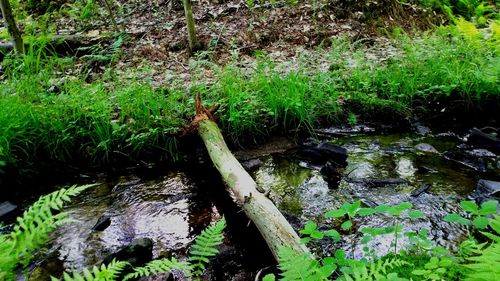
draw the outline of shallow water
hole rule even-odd
[[[259,269],[273,264],[272,258],[257,232],[235,205],[231,203],[218,174],[212,167],[196,165],[169,172],[161,172],[153,176],[128,175],[98,180],[101,184],[87,191],[74,200],[66,209],[75,221],[58,228],[49,244],[48,254],[38,258],[35,264],[44,266],[48,258],[57,260],[66,271],[100,264],[105,257],[138,238],[149,238],[153,240],[153,257],[158,258],[173,255],[181,259],[186,257],[191,242],[202,229],[225,214],[228,221],[227,237],[221,253],[213,262],[206,280],[252,280]],[[442,217],[450,212],[458,212],[457,203],[474,190],[478,179],[483,178],[499,181],[499,156],[487,158],[488,172],[483,173],[445,158],[442,152],[456,149],[462,140],[452,135],[430,136],[425,137],[412,134],[368,135],[357,132],[357,135],[327,139],[348,149],[348,165],[339,186],[328,186],[321,175],[319,169],[297,158],[293,149],[260,157],[255,152],[251,158],[259,158],[260,167],[252,170],[251,174],[298,231],[309,220],[315,220],[323,230],[339,225],[338,221],[325,220],[322,215],[328,210],[339,207],[345,202],[362,201],[365,206],[374,207],[381,204],[398,204],[402,202],[411,202],[415,209],[422,210],[427,217],[414,221],[402,218],[403,231],[429,229],[431,238],[440,245],[451,248],[468,234],[467,229],[443,222]],[[320,242],[316,250],[328,255],[336,248],[342,248],[351,256],[358,258],[363,257],[361,235],[355,232],[344,233],[342,242],[333,244],[326,240]],[[354,219],[354,228],[391,226],[394,219],[384,216],[372,216]],[[379,256],[393,250],[393,236],[381,236],[369,242]],[[406,180],[408,184],[395,186],[371,187],[362,180],[397,178]],[[91,230],[102,215],[111,216],[111,225],[101,232]],[[410,194],[424,182],[430,185],[429,190],[416,198]],[[421,151],[414,147],[422,143],[431,144],[437,151]]]
[[[265,158],[261,167],[253,173],[258,183],[271,189],[270,196],[284,213],[289,214],[299,219],[299,226],[310,220],[317,222],[320,228],[329,229],[336,223],[338,228],[339,221],[328,221],[322,216],[327,210],[340,207],[344,203],[359,200],[367,207],[374,207],[381,204],[395,205],[404,202],[411,202],[417,210],[424,212],[425,218],[414,221],[405,218],[399,222],[404,226],[403,232],[430,229],[430,238],[439,245],[449,248],[454,248],[458,242],[468,235],[467,229],[457,225],[444,222],[443,218],[447,213],[459,212],[458,202],[465,199],[475,189],[478,179],[483,178],[498,180],[500,172],[497,165],[500,158],[496,157],[491,158],[488,173],[479,173],[475,170],[444,158],[441,153],[447,150],[454,150],[461,140],[450,136],[424,137],[411,134],[394,135],[362,135],[330,139],[332,143],[339,144],[347,148],[349,156],[344,176],[338,187],[329,187],[321,175],[318,167],[314,167],[288,154],[274,155]],[[335,248],[340,247],[356,258],[361,258],[363,254],[361,240],[362,235],[358,233],[343,233],[343,241],[336,245],[321,243],[321,249],[326,255]],[[354,219],[355,227],[357,231],[365,227],[387,227],[393,225],[393,218],[380,215]],[[379,236],[368,244],[381,256],[393,250],[391,244],[394,240],[392,235]],[[362,180],[390,178],[405,179],[408,184],[394,186],[372,187]],[[410,195],[423,183],[430,184],[429,190],[416,197]],[[431,144],[438,151],[421,151],[414,147],[422,143]],[[405,244],[404,239],[400,239],[399,246]],[[356,245],[353,250],[352,244]]]

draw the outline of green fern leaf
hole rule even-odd
[[[320,281],[327,280],[328,276],[325,276],[323,271],[320,268],[320,263],[314,259],[313,259],[311,255],[306,253],[297,253],[292,249],[284,247],[279,250],[279,264],[278,266],[281,271],[281,281],[296,281],[300,280],[309,281]]]
[[[149,276],[152,275],[171,272],[174,270],[179,270],[183,272],[187,277],[191,276],[191,266],[184,262],[180,262],[173,258],[171,259],[167,259],[155,260],[150,262],[142,267],[134,268],[134,272],[126,275],[123,281],[125,281],[136,278]]]
[[[64,272],[62,281],[115,281],[125,268],[130,265],[128,262],[121,261],[117,261],[113,260],[109,265],[101,265],[100,267],[94,266],[91,271],[87,269],[84,269],[82,275],[78,272],[74,272],[70,274]],[[52,281],[57,281],[57,278],[52,277]]]
[[[17,222],[11,233],[0,235],[0,272],[1,280],[11,280],[15,278],[14,270],[18,264],[26,266],[29,262],[32,255],[31,253],[45,243],[50,233],[58,226],[68,221],[65,213],[61,213],[54,215],[52,211],[61,209],[64,203],[93,185],[87,185],[83,186],[73,186],[66,189],[64,188],[47,195],[41,196],[34,204],[24,211],[22,216],[17,218]]]
[[[215,256],[219,252],[217,247],[222,244],[224,238],[223,233],[226,226],[226,222],[224,217],[215,224],[203,230],[201,234],[195,239],[195,242],[190,251],[191,256],[190,256],[189,260],[192,265],[193,273],[195,275],[201,275],[205,268],[205,264],[209,263],[209,257]]]

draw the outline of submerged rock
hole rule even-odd
[[[493,181],[481,179],[482,180],[479,180],[477,185],[476,190],[469,195],[469,198],[476,200],[480,200],[483,198],[491,197],[500,196],[500,182]]]
[[[412,197],[417,197],[424,193],[428,191],[430,187],[430,185],[424,182],[422,183],[421,183],[420,187],[413,191],[411,194]]]
[[[153,248],[153,241],[148,238],[141,238],[133,241],[128,245],[122,248],[116,252],[108,256],[103,260],[103,264],[107,264],[114,260],[121,261],[125,261],[129,262],[133,266],[140,266],[152,260],[153,256],[152,252]]]
[[[17,206],[13,204],[8,201],[5,201],[0,203],[0,218],[12,212],[17,209]]]
[[[406,180],[397,178],[390,178],[386,179],[361,179],[363,180],[357,179],[352,179],[348,180],[348,182],[358,184],[364,185],[368,187],[381,187],[399,185],[407,185],[408,183]]]
[[[348,153],[346,148],[340,146],[328,143],[322,143],[312,147],[308,147],[303,149],[298,152],[298,156],[316,165],[324,165],[328,162],[335,163],[341,166],[346,166],[347,164]]]
[[[111,225],[111,217],[107,216],[108,215],[104,215],[100,217],[96,223],[92,228],[93,231],[103,231]]]
[[[467,153],[461,152],[447,152],[443,153],[443,155],[446,159],[450,160],[468,167],[480,172],[486,172],[487,170],[487,166],[485,162],[482,158],[473,156],[473,155]]]
[[[241,162],[241,164],[244,168],[245,169],[249,171],[254,170],[262,166],[263,162],[259,159],[258,158],[256,159],[251,159]]]
[[[415,148],[416,149],[423,152],[434,153],[438,154],[439,152],[438,150],[431,145],[426,143],[420,143],[416,145]]]

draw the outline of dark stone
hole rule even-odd
[[[413,127],[416,133],[420,135],[427,135],[432,133],[430,128],[427,127],[417,123],[413,125]]]
[[[430,185],[424,182],[422,183],[421,183],[420,187],[413,191],[411,194],[412,197],[417,197],[424,193],[428,191],[430,187]]]
[[[0,203],[0,218],[8,214],[17,209],[17,206],[7,201]]]
[[[420,166],[417,168],[419,173],[424,174],[434,173],[438,173],[438,171],[430,167],[426,166]]]
[[[122,248],[116,252],[109,255],[103,260],[103,264],[109,264],[114,259],[118,261],[126,261],[130,263],[134,267],[142,265],[152,260],[153,256],[152,250],[153,248],[153,241],[148,238],[141,238],[133,241],[128,245]]]
[[[95,231],[103,231],[110,226],[111,222],[111,217],[107,216],[108,215],[104,215],[102,216],[101,216],[93,227],[92,230]]]
[[[494,196],[500,197],[500,182],[492,181],[488,180],[480,179],[477,185],[476,190],[469,195],[470,200],[471,199],[478,199],[488,197],[496,197]]]
[[[328,162],[321,168],[320,172],[324,179],[328,184],[330,188],[338,188],[341,178],[342,180],[342,175],[344,171],[344,166],[338,164],[334,162]]]
[[[340,146],[328,143],[322,143],[313,147],[309,147],[302,149],[298,152],[298,156],[315,165],[324,165],[328,162],[335,163],[339,166],[348,166],[346,161],[348,156],[347,149]]]
[[[467,167],[471,168],[479,172],[486,172],[487,170],[487,165],[483,159],[473,156],[473,155],[462,152],[446,152],[442,154],[446,159],[447,159],[463,165]]]
[[[488,134],[476,128],[474,128],[469,131],[469,135],[467,137],[467,142],[475,147],[477,147],[487,149],[494,152],[495,153],[500,153],[500,140],[493,134]]]
[[[351,183],[359,184],[364,185],[370,187],[381,187],[399,185],[406,185],[409,183],[408,182],[402,179],[396,178],[390,178],[386,179],[363,179],[359,180],[349,179],[348,181]]]

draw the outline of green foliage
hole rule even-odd
[[[63,188],[50,194],[42,196],[31,206],[25,211],[22,216],[17,218],[17,222],[10,233],[0,235],[0,280],[13,280],[15,277],[14,270],[18,265],[27,266],[30,261],[34,251],[40,247],[46,242],[49,235],[55,228],[63,223],[68,221],[66,212],[55,214],[53,212],[61,209],[65,203],[69,202],[72,198],[93,185],[85,185],[83,186],[74,186],[67,188]]]
[[[444,219],[445,221],[458,223],[464,225],[468,225],[472,224],[479,229],[484,229],[488,226],[489,222],[488,218],[486,216],[496,213],[497,209],[498,201],[492,200],[483,203],[480,208],[474,201],[463,201],[459,204],[463,210],[467,212],[472,216],[470,220],[461,216],[461,215],[456,213],[448,214]]]
[[[154,260],[145,265],[146,266],[134,268],[134,272],[127,274],[122,281],[133,280],[137,278],[154,275],[162,273],[168,273],[174,270],[180,270],[186,275],[184,276],[190,277],[192,268],[188,263],[176,261],[178,260],[174,258],[169,259]]]
[[[113,261],[108,265],[102,265],[99,267],[93,266],[92,270],[84,269],[82,273],[74,272],[71,275],[65,272],[63,276],[62,280],[67,281],[112,281],[116,279],[125,268],[129,265],[127,262],[119,261]],[[50,280],[55,281],[60,280],[53,277]]]
[[[201,275],[209,261],[209,258],[215,256],[219,252],[217,248],[222,243],[224,238],[223,233],[226,226],[225,219],[222,219],[212,226],[211,226],[206,229],[195,239],[195,244],[191,247],[189,262],[191,263],[194,275]]]
[[[391,258],[393,259],[378,260],[374,262],[368,264],[362,263],[354,263],[349,267],[343,268],[343,274],[338,280],[353,281],[366,281],[399,280],[407,280],[405,279],[398,278],[397,274],[391,274],[389,270],[406,265],[410,265],[409,263],[404,261],[397,258]]]
[[[331,262],[326,262],[322,265],[308,254],[306,253],[297,253],[292,249],[284,247],[279,250],[279,267],[281,271],[281,280],[286,281],[304,280],[317,281],[328,280],[327,278],[332,274],[335,269],[335,264]]]

